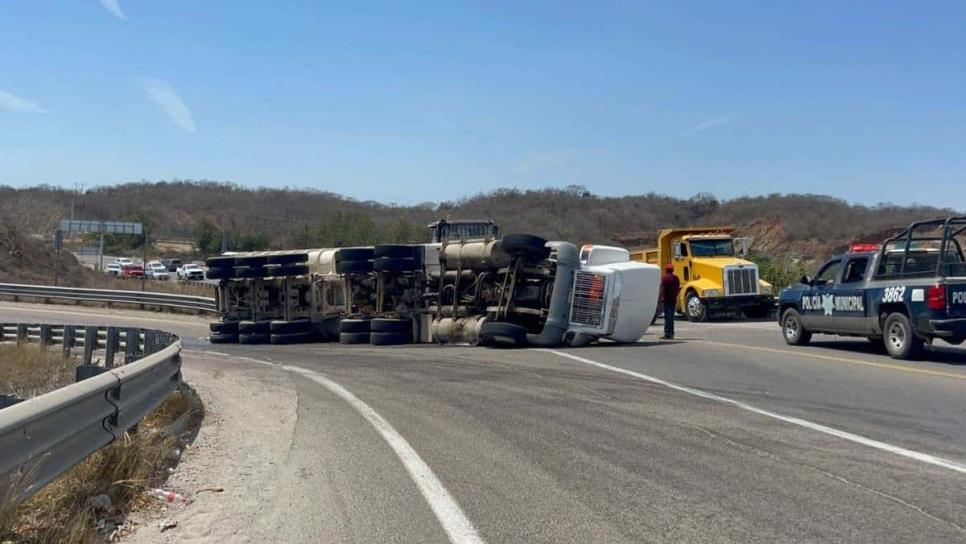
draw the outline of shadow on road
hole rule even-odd
[[[813,347],[829,351],[859,353],[882,356],[888,358],[884,345],[880,342],[874,342],[867,340],[841,340],[819,341],[814,340],[809,344]],[[966,366],[966,350],[945,345],[933,346],[926,351],[920,360],[928,362],[932,362],[957,366]]]

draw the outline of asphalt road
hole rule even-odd
[[[490,542],[966,542],[966,350],[944,346],[934,354],[935,361],[896,362],[865,341],[816,337],[815,346],[793,349],[782,342],[777,326],[769,322],[680,324],[677,342],[661,342],[651,333],[634,346],[607,345],[577,349],[502,351],[462,347],[416,346],[381,348],[328,345],[274,346],[212,346],[199,339],[207,333],[203,320],[163,315],[80,310],[0,303],[0,321],[92,322],[156,326],[183,336],[185,376],[202,394],[210,409],[201,436],[178,470],[190,475],[174,484],[216,479],[232,491],[204,497],[176,514],[180,528],[163,533],[138,531],[135,541]]]

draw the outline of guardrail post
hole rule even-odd
[[[26,343],[28,340],[28,324],[17,324],[17,344]]]
[[[105,368],[113,368],[115,354],[119,341],[119,335],[117,327],[108,327],[107,330],[106,344],[105,348],[106,352],[105,357]]]
[[[84,348],[83,365],[91,365],[92,361],[93,353],[97,346],[97,327],[89,326],[84,326]]]
[[[49,346],[51,343],[51,325],[42,324],[40,327],[40,335],[39,333],[40,344],[43,346]]]
[[[87,364],[76,366],[75,371],[75,383],[82,381],[91,377],[96,376],[108,370],[104,367]]]
[[[71,356],[71,351],[76,342],[76,331],[74,325],[65,325],[63,335],[63,347],[62,349],[63,359],[68,360]]]
[[[127,328],[125,335],[126,340],[125,353],[125,364],[128,364],[137,360],[140,355],[140,331],[136,328]]]

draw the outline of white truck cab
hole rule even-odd
[[[656,310],[660,279],[660,270],[654,265],[632,261],[628,251],[623,248],[599,245],[584,245],[580,253],[580,268],[574,272],[574,284],[571,295],[569,327],[567,333],[571,345],[583,344],[595,338],[604,338],[618,342],[635,342],[644,335]]]

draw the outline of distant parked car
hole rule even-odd
[[[166,268],[168,272],[175,273],[182,266],[182,262],[178,259],[167,258],[163,258],[159,260]]]
[[[122,268],[126,265],[130,265],[134,264],[134,261],[130,258],[123,257],[119,257],[115,259],[115,264],[119,264]]]
[[[109,263],[104,266],[104,273],[109,275],[118,276],[120,273],[122,268],[120,264],[116,263]]]
[[[139,278],[144,276],[144,269],[142,265],[138,264],[130,264],[126,265],[122,265],[120,274],[118,275],[122,278]]]
[[[180,267],[177,271],[178,279],[184,281],[200,281],[204,279],[204,271],[202,267],[197,264],[189,263]]]
[[[156,261],[148,264],[146,271],[147,278],[158,280],[169,280],[169,274],[167,268],[161,263]]]

